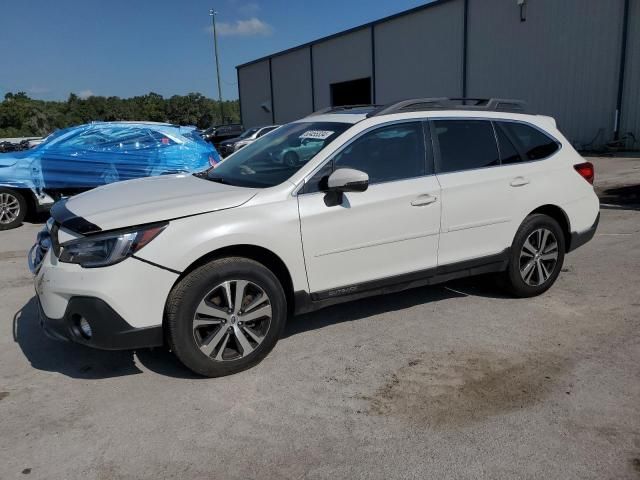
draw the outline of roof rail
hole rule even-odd
[[[367,115],[369,117],[398,113],[431,110],[469,110],[496,111],[516,113],[532,113],[527,110],[525,102],[520,100],[493,98],[460,98],[439,97],[435,98],[421,98],[405,100],[384,106],[377,109]]]
[[[314,112],[308,115],[308,117],[326,114],[339,112],[346,113],[350,110],[365,108],[373,108],[373,109],[382,107],[380,105],[368,104],[356,104],[352,105],[348,105],[328,107]]]

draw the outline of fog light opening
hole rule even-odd
[[[80,317],[79,321],[78,322],[78,326],[82,336],[86,339],[91,339],[92,335],[92,331],[91,327],[89,323],[84,317]]]

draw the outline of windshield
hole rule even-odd
[[[266,188],[278,185],[289,178],[338,136],[349,128],[352,124],[332,122],[305,122],[303,123],[293,123],[280,127],[269,135],[265,135],[227,158],[216,167],[208,171],[206,176],[209,180],[237,186],[260,188]]]

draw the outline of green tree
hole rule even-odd
[[[176,95],[166,99],[154,92],[126,99],[113,96],[109,97],[94,96],[84,99],[79,98],[76,94],[71,93],[66,101],[45,101],[32,99],[24,92],[7,92],[4,97],[4,101],[0,102],[0,137],[35,136],[43,136],[57,129],[94,121],[140,120],[145,121],[167,121],[181,125],[193,125],[203,129],[215,124],[224,123],[220,117],[219,103],[198,93],[190,93],[184,96]],[[223,105],[226,122],[239,122],[239,101],[225,101]]]

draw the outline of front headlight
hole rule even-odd
[[[242,148],[249,144],[249,142],[237,142],[234,146],[234,151],[237,151]]]
[[[60,262],[77,264],[86,268],[102,267],[112,265],[123,260],[137,252],[157,236],[168,224],[164,223],[141,227],[88,236],[60,244],[60,251],[59,258]]]

